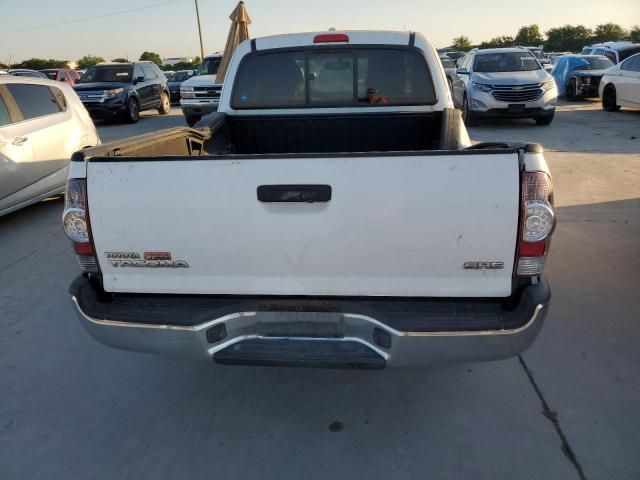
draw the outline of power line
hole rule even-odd
[[[141,7],[98,15],[94,16],[81,18],[55,23],[41,25],[0,32],[0,35],[41,29],[54,27],[92,20],[98,19],[135,12],[151,8],[162,6],[169,4],[178,2],[180,0],[169,0],[165,1]]]

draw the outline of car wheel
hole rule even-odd
[[[576,81],[575,79],[571,79],[568,83],[566,89],[566,99],[570,101],[575,101],[577,98],[577,86]]]
[[[200,117],[194,116],[185,116],[186,123],[187,123],[189,127],[193,127],[200,119]]]
[[[616,111],[620,109],[620,106],[617,105],[617,97],[615,87],[612,85],[607,85],[603,91],[602,100],[602,108],[607,111]]]
[[[138,101],[134,98],[130,98],[127,103],[127,113],[126,118],[127,122],[132,123],[137,123],[140,117],[140,113]]]
[[[161,98],[161,106],[157,110],[159,114],[164,115],[170,113],[171,108],[170,99],[169,95],[165,92],[163,92]]]
[[[474,113],[470,111],[468,100],[466,96],[465,94],[463,101],[463,120],[465,125],[469,127],[473,126],[477,123],[475,118],[473,114]]]
[[[536,117],[534,119],[537,125],[540,126],[546,126],[551,124],[553,120],[554,116],[553,114],[551,115],[547,115]]]

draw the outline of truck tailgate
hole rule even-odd
[[[490,297],[505,297],[511,294],[511,281],[518,226],[519,198],[519,165],[516,151],[428,152],[424,154],[369,154],[365,155],[228,157],[94,158],[87,163],[87,191],[92,232],[106,291],[117,292],[190,293],[195,294]],[[321,202],[267,202],[258,200],[258,187],[279,185],[330,185],[331,200]]]

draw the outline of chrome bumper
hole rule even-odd
[[[526,350],[533,342],[542,328],[548,308],[546,303],[537,304],[528,320],[520,328],[487,331],[423,332],[399,331],[375,319],[362,314],[311,312],[280,312],[244,311],[230,314],[192,326],[154,325],[92,318],[83,311],[76,297],[72,295],[72,301],[84,327],[92,337],[103,344],[122,349],[180,357],[215,360],[217,353],[244,341],[262,339],[272,342],[335,342],[355,342],[369,348],[383,359],[386,366],[414,367],[427,366],[439,363],[498,360],[512,357]],[[342,333],[339,338],[327,338],[277,335],[262,335],[264,325],[279,325],[294,324],[301,321],[329,325],[340,323]],[[221,341],[211,343],[206,334],[211,328],[224,325],[226,335]],[[391,345],[387,348],[375,343],[375,331],[388,333]]]

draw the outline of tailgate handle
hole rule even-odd
[[[331,200],[332,193],[332,189],[330,185],[260,185],[257,189],[257,197],[259,201],[268,203],[281,202],[292,203],[290,202],[304,203],[327,202]]]

